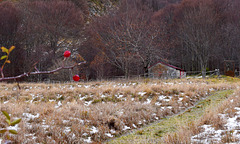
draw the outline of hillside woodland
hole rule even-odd
[[[240,0],[119,0],[29,0],[4,0],[0,2],[0,45],[8,48],[14,45],[16,48],[10,57],[11,64],[6,66],[5,70],[5,76],[14,76],[31,70],[33,64],[37,62],[37,66],[39,70],[46,70],[53,69],[59,65],[62,60],[62,55],[65,50],[69,50],[73,52],[72,59],[68,61],[69,64],[85,60],[87,63],[75,70],[84,79],[105,79],[120,76],[128,77],[138,75],[143,75],[148,72],[148,67],[159,61],[163,61],[182,68],[188,71],[203,71],[204,76],[206,69],[212,70],[216,69],[224,70],[223,64],[224,60],[234,60],[237,64],[236,68],[238,69],[238,62],[240,58]],[[63,81],[69,80],[69,71],[67,70],[51,76],[41,75],[34,76],[21,80],[34,81],[42,81],[50,79],[52,80]]]

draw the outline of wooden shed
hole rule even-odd
[[[148,68],[149,73],[149,77],[156,78],[170,79],[177,78],[184,78],[186,77],[186,73],[185,70],[182,69],[172,65],[162,62],[159,62],[153,65]]]

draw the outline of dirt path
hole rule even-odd
[[[206,109],[210,107],[214,107],[218,105],[218,104],[229,96],[233,91],[231,90],[223,90],[225,91],[220,91],[216,92],[213,94],[198,102],[193,106],[181,112],[170,117],[168,117],[139,129],[131,131],[131,132],[124,135],[120,137],[114,139],[107,142],[106,143],[110,144],[131,143],[139,143],[143,144],[154,143],[164,143],[163,139],[161,138],[168,133],[176,131],[180,126],[188,124],[202,116]]]

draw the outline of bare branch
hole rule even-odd
[[[73,68],[82,64],[86,63],[86,61],[80,63],[78,63],[74,65],[66,67],[64,66],[62,66],[56,69],[49,71],[38,71],[38,70],[34,72],[30,72],[22,74],[17,76],[11,77],[6,77],[0,78],[0,83],[1,81],[14,80],[19,79],[25,77],[27,77],[31,75],[44,74],[52,74],[63,69],[73,69]]]

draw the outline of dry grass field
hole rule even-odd
[[[164,118],[178,113],[192,106],[198,101],[203,99],[216,91],[232,89],[237,89],[239,84],[238,79],[228,78],[222,79],[188,79],[166,80],[154,80],[148,79],[140,80],[118,81],[109,81],[80,83],[57,83],[53,84],[37,83],[20,83],[21,89],[19,90],[16,84],[0,83],[0,109],[9,112],[13,118],[22,118],[21,123],[14,127],[19,133],[16,135],[11,135],[11,140],[16,143],[32,144],[33,143],[101,143],[119,136],[132,130],[140,128],[150,123],[158,121]],[[4,116],[0,114],[0,129],[5,127]],[[174,137],[169,134],[165,141],[170,143],[174,141]],[[206,124],[208,120],[204,120],[197,125]],[[224,123],[219,121],[218,123]],[[196,130],[199,132],[202,130]]]
[[[211,106],[207,108],[202,116],[197,119],[193,121],[191,121],[191,125],[185,125],[182,127],[176,132],[169,134],[164,137],[165,143],[170,143],[168,144],[177,143],[190,143],[197,144],[202,143],[206,144],[217,143],[239,143],[240,141],[240,89],[238,86],[231,95],[220,103],[219,105],[215,106]]]

